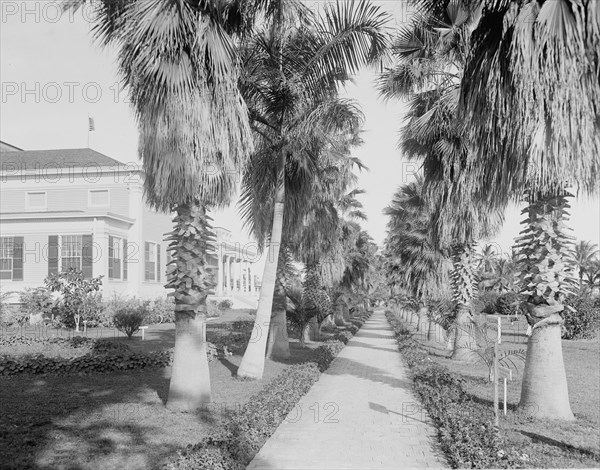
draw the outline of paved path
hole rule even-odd
[[[382,311],[377,311],[351,340],[327,370],[282,423],[249,465],[247,469],[358,469],[365,470],[384,469],[439,468],[448,466],[441,452],[437,448],[435,429],[411,391],[411,384],[406,366],[402,363],[392,331]]]

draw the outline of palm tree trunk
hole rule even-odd
[[[268,257],[265,264],[255,322],[252,337],[257,339],[249,343],[238,370],[238,376],[261,380],[264,371],[266,344],[270,323],[276,279],[283,225],[285,190],[284,172],[285,168],[285,156],[282,150],[278,170],[277,189],[274,207],[273,223],[268,248]]]
[[[520,410],[536,418],[543,418],[573,420],[574,417],[570,407],[568,389],[561,344],[561,324],[562,320],[559,315],[554,315],[554,318],[550,318],[543,324],[538,323],[533,329],[532,335],[528,339],[527,353],[522,386],[521,397],[519,405]]]
[[[207,247],[213,235],[208,222],[205,206],[183,204],[176,207],[177,215],[174,220],[175,228],[168,238],[171,242],[169,249],[174,257],[169,266],[166,289],[174,289],[176,326],[176,334],[172,370],[167,404],[168,408],[188,411],[196,409],[211,401],[211,391],[205,330],[206,308],[206,299],[209,286],[206,281]]]
[[[527,227],[517,241],[517,246],[521,255],[519,262],[521,293],[528,296],[524,305],[527,309],[526,317],[533,333],[529,337],[519,409],[536,417],[570,420],[574,419],[570,406],[561,342],[561,325],[563,320],[560,315],[564,308],[561,300],[577,286],[568,259],[570,238],[565,232],[564,220],[566,220],[568,204],[567,193],[560,191],[555,195],[538,195],[530,200],[527,218],[522,222]]]
[[[473,356],[473,350],[476,342],[473,336],[473,322],[470,307],[475,291],[475,276],[473,270],[473,248],[472,244],[453,245],[451,256],[453,264],[453,269],[451,275],[452,286],[454,293],[454,300],[457,302],[453,333],[453,353],[451,358],[457,360],[467,360]]]
[[[427,306],[421,306],[417,314],[418,316],[417,328],[417,332],[426,334],[428,329],[428,310],[429,310]]]
[[[451,358],[455,360],[463,361],[472,359],[475,351],[475,341],[473,337],[473,322],[470,310],[465,304],[458,304],[454,323],[453,352]]]
[[[277,276],[273,301],[272,313],[267,346],[267,356],[272,359],[286,359],[290,357],[289,341],[287,327],[285,277],[285,261],[282,256],[285,250],[281,250],[278,263]]]
[[[346,324],[343,317],[343,308],[340,302],[335,306],[334,321],[336,326],[344,327]]]

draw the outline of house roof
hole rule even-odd
[[[23,149],[20,148],[3,141],[0,140],[0,152],[22,151]]]
[[[30,151],[20,151],[4,152],[0,153],[1,169],[4,171],[14,164],[19,170],[33,170],[41,168],[59,167],[64,168],[68,167],[111,166],[120,166],[124,164],[97,151],[87,148],[79,149],[36,150]]]

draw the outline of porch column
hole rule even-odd
[[[216,295],[218,296],[222,296],[223,294],[223,280],[224,276],[223,269],[223,258],[221,254],[220,249],[217,253],[217,282]]]
[[[251,269],[251,263],[248,263],[247,266],[248,286],[248,291],[251,296],[253,292],[252,278]]]
[[[230,286],[230,273],[229,262],[229,258],[226,254],[224,257],[223,265],[224,263],[224,276],[225,274],[224,290],[226,294],[229,292]]]

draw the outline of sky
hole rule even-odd
[[[0,34],[0,79],[2,87],[0,118],[0,140],[27,150],[73,148],[83,148],[88,146],[121,162],[137,162],[137,127],[125,94],[119,84],[114,50],[101,48],[93,42],[90,28],[92,15],[88,9],[75,13],[61,13],[59,3],[51,1],[22,1],[0,0],[1,13]],[[381,211],[390,201],[395,190],[402,184],[409,181],[418,168],[414,162],[405,161],[397,146],[398,132],[402,123],[403,104],[398,102],[384,103],[374,88],[375,71],[364,69],[342,93],[358,101],[365,115],[364,144],[353,153],[370,169],[359,175],[358,186],[367,192],[360,197],[369,220],[363,224],[378,244],[384,240],[386,219]],[[598,199],[577,198],[572,204],[571,226],[577,239],[600,241],[600,207]],[[500,233],[490,241],[497,246],[498,251],[508,252],[519,230],[520,212],[518,206],[507,210],[505,223]],[[233,204],[229,209],[214,214],[215,224],[231,229],[242,242],[250,238],[244,230]],[[401,24],[411,15],[402,1],[375,1],[392,15],[391,28]],[[88,115],[94,118],[95,132],[88,132]],[[316,9],[323,4],[318,0],[310,0]]]

